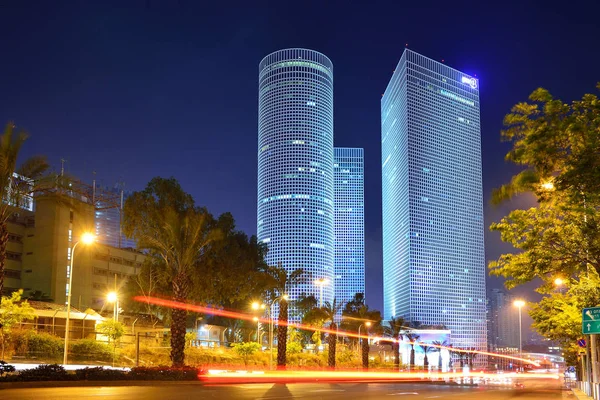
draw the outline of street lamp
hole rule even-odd
[[[320,287],[319,308],[323,306],[323,287],[328,284],[328,279],[325,278],[322,278],[315,280],[314,284]]]
[[[546,191],[553,191],[555,187],[552,181],[546,181],[541,184],[542,189]]]
[[[260,321],[258,317],[253,317],[253,322],[254,320],[257,324],[257,333],[256,337],[257,339],[257,343],[260,344],[260,338],[259,340],[260,330]]]
[[[358,331],[359,340],[363,340],[360,333],[361,332],[361,328],[363,325],[366,326],[367,330],[367,336],[368,334],[368,328],[373,324],[369,321],[364,322],[366,323],[360,325]]]
[[[118,321],[118,316],[119,302],[118,295],[115,291],[108,293],[107,297],[107,301],[114,304],[113,307],[113,317],[114,321]]]
[[[273,351],[273,335],[274,337],[273,331],[274,327],[273,308],[274,304],[283,300],[287,302],[289,299],[288,295],[284,294],[275,298],[272,300],[268,310],[269,314],[269,350],[270,354],[269,363],[269,370],[272,370],[273,354],[272,349]]]
[[[81,242],[86,245],[92,244],[95,240],[95,236],[91,233],[85,233],[82,234],[79,241],[75,242],[72,248],[70,256],[69,279],[67,299],[67,311],[65,327],[65,339],[63,361],[63,365],[67,365],[68,357],[69,326],[70,318],[71,301],[72,289],[73,265],[75,254],[75,250],[78,244]]]
[[[514,302],[514,306],[518,307],[519,313],[519,358],[523,359],[522,354],[522,314],[521,310],[525,303],[523,300],[515,300]],[[521,360],[520,359],[521,366],[523,365],[523,361]],[[520,370],[523,370],[522,366]]]
[[[554,284],[558,287],[562,286],[564,283],[564,282],[561,278],[557,278],[554,280]]]

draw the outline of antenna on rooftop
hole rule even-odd
[[[63,158],[60,159],[61,163],[61,176],[64,176],[64,163],[68,161],[67,160]]]

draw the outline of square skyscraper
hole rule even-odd
[[[344,148],[334,147],[334,225],[335,243],[334,247],[335,297],[338,304],[344,304],[352,299],[356,293],[365,293],[365,258],[364,235],[364,152],[362,148]]]
[[[386,319],[397,316],[429,325],[444,325],[451,330],[451,342],[456,347],[473,347],[486,350],[486,308],[483,204],[481,165],[481,148],[478,80],[443,64],[406,49],[401,58],[381,101],[382,145],[383,268],[384,274],[384,315]]]

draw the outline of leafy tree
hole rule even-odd
[[[394,354],[394,366],[397,371],[401,370],[400,369],[400,342],[402,341],[404,329],[405,321],[402,317],[393,317],[388,321],[388,325],[384,327],[384,334],[392,339],[392,346]]]
[[[238,343],[234,344],[233,348],[234,352],[240,356],[243,360],[246,367],[250,359],[255,353],[259,351],[261,347],[259,343],[253,342],[244,342],[242,343]]]
[[[512,148],[506,156],[507,160],[524,167],[511,181],[494,192],[493,200],[497,203],[510,198],[519,193],[530,192],[536,197],[539,206],[525,210],[514,210],[497,224],[492,224],[491,229],[499,232],[503,241],[510,243],[521,252],[515,254],[504,254],[497,260],[490,263],[491,274],[505,277],[509,288],[540,277],[543,283],[537,290],[549,295],[531,310],[535,328],[546,336],[565,343],[574,339],[579,316],[575,309],[587,303],[595,292],[588,281],[597,279],[600,268],[600,159],[600,103],[596,95],[586,94],[580,100],[567,103],[555,98],[546,90],[539,88],[531,94],[528,101],[515,105],[504,121],[506,128],[502,133],[503,139],[512,142]],[[552,282],[557,275],[567,279],[571,288],[566,295],[553,293]]]
[[[291,287],[303,281],[304,275],[303,269],[296,269],[289,273],[280,265],[276,266],[268,266],[266,272],[266,285],[269,289],[270,296],[272,300],[276,299],[280,299],[279,304],[279,308],[277,334],[277,363],[278,369],[285,369],[286,363],[287,338],[288,310],[288,302],[282,297],[288,293]]]
[[[4,132],[0,137],[0,295],[3,295],[4,283],[4,273],[6,258],[6,249],[9,236],[8,221],[15,211],[15,206],[20,207],[28,200],[34,189],[35,180],[41,177],[47,170],[49,166],[44,157],[37,156],[28,159],[17,168],[17,161],[21,148],[29,135],[23,130],[16,131],[14,123],[10,122],[6,126]]]
[[[364,294],[360,293],[356,293],[353,299],[346,303],[342,312],[343,327],[347,330],[357,332],[361,329],[361,337],[363,333],[368,333],[370,329],[377,330],[380,328],[381,320],[381,316],[380,312],[369,308],[365,303],[364,298]],[[369,363],[369,342],[367,338],[360,338],[361,350],[361,356],[363,369],[368,369]],[[370,322],[370,328],[365,322]]]
[[[171,282],[171,293],[175,301],[185,302],[190,294],[192,279],[203,250],[218,237],[213,218],[206,209],[195,206],[193,198],[183,190],[177,180],[157,177],[151,180],[144,191],[136,192],[125,202],[123,231],[126,235],[136,240],[138,248],[147,250],[149,254],[162,260],[164,268],[160,271],[165,279]],[[182,309],[171,309],[171,359],[174,366],[184,366],[184,358],[186,323],[186,311]]]
[[[117,345],[120,339],[125,333],[125,329],[124,324],[120,322],[113,319],[107,319],[97,325],[96,329],[103,335],[107,337],[110,344],[112,341],[113,349],[113,367],[115,362]]]
[[[27,301],[21,301],[23,290],[19,290],[12,293],[10,297],[1,296],[0,305],[0,331],[1,353],[0,360],[3,360],[5,355],[5,346],[6,336],[14,326],[19,324],[26,320],[30,320],[34,318],[34,310]]]

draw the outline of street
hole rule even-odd
[[[8,389],[0,390],[0,397],[4,400],[56,400],[73,399],[132,400],[137,399],[154,400],[215,399],[267,400],[292,399],[320,400],[379,399],[405,398],[412,399],[469,399],[473,400],[536,399],[544,400],[559,399],[577,399],[569,390],[564,388],[561,380],[540,379],[520,381],[525,387],[517,388],[513,385],[465,386],[405,383],[318,383],[209,385],[178,383],[158,383],[152,386],[77,387],[18,389]]]

